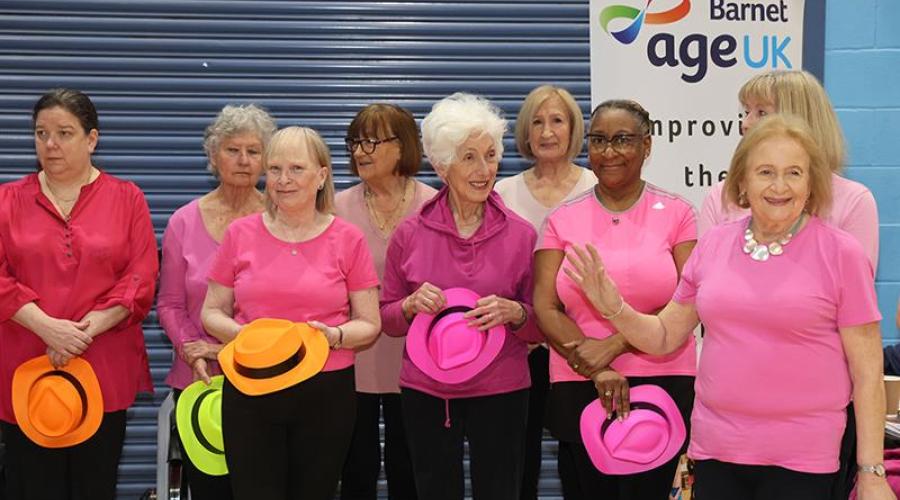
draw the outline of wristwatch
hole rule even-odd
[[[858,473],[872,473],[878,477],[883,478],[886,476],[886,472],[883,463],[879,463],[874,465],[858,465]]]

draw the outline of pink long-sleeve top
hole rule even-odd
[[[483,296],[494,294],[523,303],[529,315],[526,323],[516,331],[506,328],[507,335],[500,353],[484,371],[469,381],[455,385],[444,384],[433,380],[416,367],[404,351],[399,385],[446,399],[501,394],[529,387],[531,382],[527,362],[527,342],[539,342],[545,339],[537,327],[532,308],[532,252],[536,239],[536,233],[530,224],[505,207],[499,195],[492,192],[485,204],[483,223],[471,237],[465,239],[459,235],[449,206],[448,191],[446,187],[422,207],[420,212],[399,225],[390,241],[386,257],[381,303],[382,325],[384,332],[393,336],[405,336],[410,326],[402,312],[402,301],[426,281],[440,288],[466,287]]]
[[[217,339],[206,332],[201,323],[200,314],[208,286],[207,275],[220,244],[212,238],[203,221],[198,198],[177,210],[170,218],[163,237],[162,248],[163,253],[157,309],[160,324],[171,341],[176,352],[166,383],[177,389],[183,389],[193,381],[192,368],[180,357],[185,343],[200,340],[212,343],[220,343]],[[207,370],[210,376],[221,374],[217,361],[207,360]]]
[[[90,363],[99,380],[106,413],[129,408],[138,391],[153,391],[141,323],[151,309],[158,269],[156,242],[148,207],[138,186],[101,172],[97,179],[83,187],[68,220],[64,219],[41,191],[37,174],[0,186],[0,419],[15,424],[11,401],[12,377],[17,367],[27,360],[45,353],[47,346],[38,335],[10,320],[21,307],[33,302],[51,317],[78,321],[92,310],[104,310],[119,305],[129,310],[129,316],[111,329],[95,337],[82,357]]]

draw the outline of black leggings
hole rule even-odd
[[[115,500],[118,466],[124,440],[126,423],[126,410],[104,413],[100,427],[95,434],[85,441],[72,447],[51,449],[39,446],[26,437],[17,425],[0,422],[6,447],[7,481],[7,497],[11,500]]]
[[[472,495],[473,500],[519,500],[519,489],[521,484],[525,429],[528,401],[528,389],[488,396],[446,400],[403,387],[401,393],[403,411],[414,471],[418,498],[430,500],[462,500],[464,496],[464,480],[463,459],[464,441],[468,440]],[[449,416],[449,427],[444,425]]]
[[[374,394],[357,392],[357,415],[351,445],[343,467],[341,482],[341,500],[375,500],[377,496],[377,483],[381,465],[382,455],[380,442],[379,421],[383,416],[384,428],[384,466],[389,498],[393,500],[416,500],[415,484],[403,420],[399,394]]]
[[[224,442],[234,498],[238,500],[332,500],[353,431],[356,409],[354,372],[352,368],[342,370],[320,373],[305,381],[281,391],[260,396],[248,396],[241,393],[226,379],[223,389],[222,413]]]
[[[722,462],[715,460],[700,460],[695,463],[694,499],[699,500],[820,500],[829,498],[836,473],[820,474],[798,472],[776,466],[745,465]]]

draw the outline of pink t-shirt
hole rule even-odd
[[[785,247],[784,254],[760,263],[742,252],[747,219],[723,224],[710,230],[699,242],[688,261],[673,299],[680,303],[694,303],[706,331],[695,387],[696,391],[689,455],[695,459],[714,459],[741,464],[774,465],[802,472],[829,473],[838,470],[838,454],[846,420],[845,409],[851,397],[851,380],[838,328],[866,324],[880,320],[871,267],[859,243],[846,233],[813,217]]]
[[[640,197],[631,208],[623,212],[610,212],[600,203],[592,190],[562,205],[547,218],[537,250],[548,249],[568,251],[572,245],[583,246],[590,242],[597,248],[605,267],[630,305],[640,312],[653,313],[669,303],[679,278],[672,253],[676,245],[696,239],[695,214],[689,202],[647,182]],[[696,356],[694,340],[692,336],[681,348],[666,356],[654,356],[642,353],[624,353],[614,360],[610,367],[627,376],[695,375],[696,371]],[[561,266],[556,279],[557,292],[568,314],[586,336],[601,339],[608,337],[614,333],[612,325],[591,306],[578,287],[564,272]],[[586,379],[572,370],[564,358],[551,349],[550,374],[551,382],[582,381]]]
[[[235,220],[227,229],[220,248],[209,272],[209,279],[234,290],[234,318],[241,325],[262,317],[285,319],[298,322],[316,320],[330,326],[342,324],[350,320],[349,292],[358,291],[377,286],[379,282],[364,236],[358,228],[338,217],[319,235],[305,242],[291,243],[280,240],[270,233],[263,222],[261,213]],[[354,363],[354,353],[349,348],[330,352],[323,372],[346,368]]]
[[[160,323],[178,353],[186,342],[201,340],[211,343],[219,343],[218,339],[208,334],[202,326],[200,315],[208,287],[208,273],[219,246],[209,233],[203,221],[199,206],[199,200],[195,199],[177,210],[170,218],[163,237],[162,249],[163,255],[160,277],[157,311]],[[177,354],[165,382],[176,389],[183,389],[193,381],[192,368]],[[221,374],[217,361],[207,360],[209,376]]]
[[[356,354],[355,366],[356,388],[358,392],[374,394],[399,393],[399,375],[405,343],[405,337],[393,337],[382,334],[372,346]],[[379,278],[383,277],[385,256],[389,239],[372,222],[364,196],[364,188],[362,184],[358,184],[337,194],[335,201],[335,214],[356,225],[363,233],[370,249]],[[415,191],[406,213],[405,217],[413,214],[438,191],[422,182],[414,181]]]
[[[859,241],[871,263],[873,270],[877,270],[879,249],[879,225],[876,201],[870,190],[862,184],[832,173],[832,205],[827,213],[820,214],[822,220],[849,233]],[[750,214],[749,209],[742,209],[732,206],[727,211],[722,208],[721,196],[724,184],[724,180],[711,187],[704,200],[698,219],[698,232],[701,236],[714,226],[726,222],[744,218]]]

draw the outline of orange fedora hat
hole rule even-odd
[[[14,373],[12,384],[12,401],[14,414],[18,424],[24,434],[35,443],[45,448],[61,448],[76,445],[90,438],[99,428],[104,412],[103,399],[98,379],[90,364],[82,358],[72,358],[66,366],[59,369],[54,368],[45,354],[27,361],[19,366]]]
[[[290,387],[315,375],[325,366],[329,353],[328,343],[323,333],[305,323],[296,323],[286,320],[262,318],[245,325],[234,340],[226,345],[219,353],[218,358],[222,370],[227,379],[241,392],[251,396],[268,394]]]

